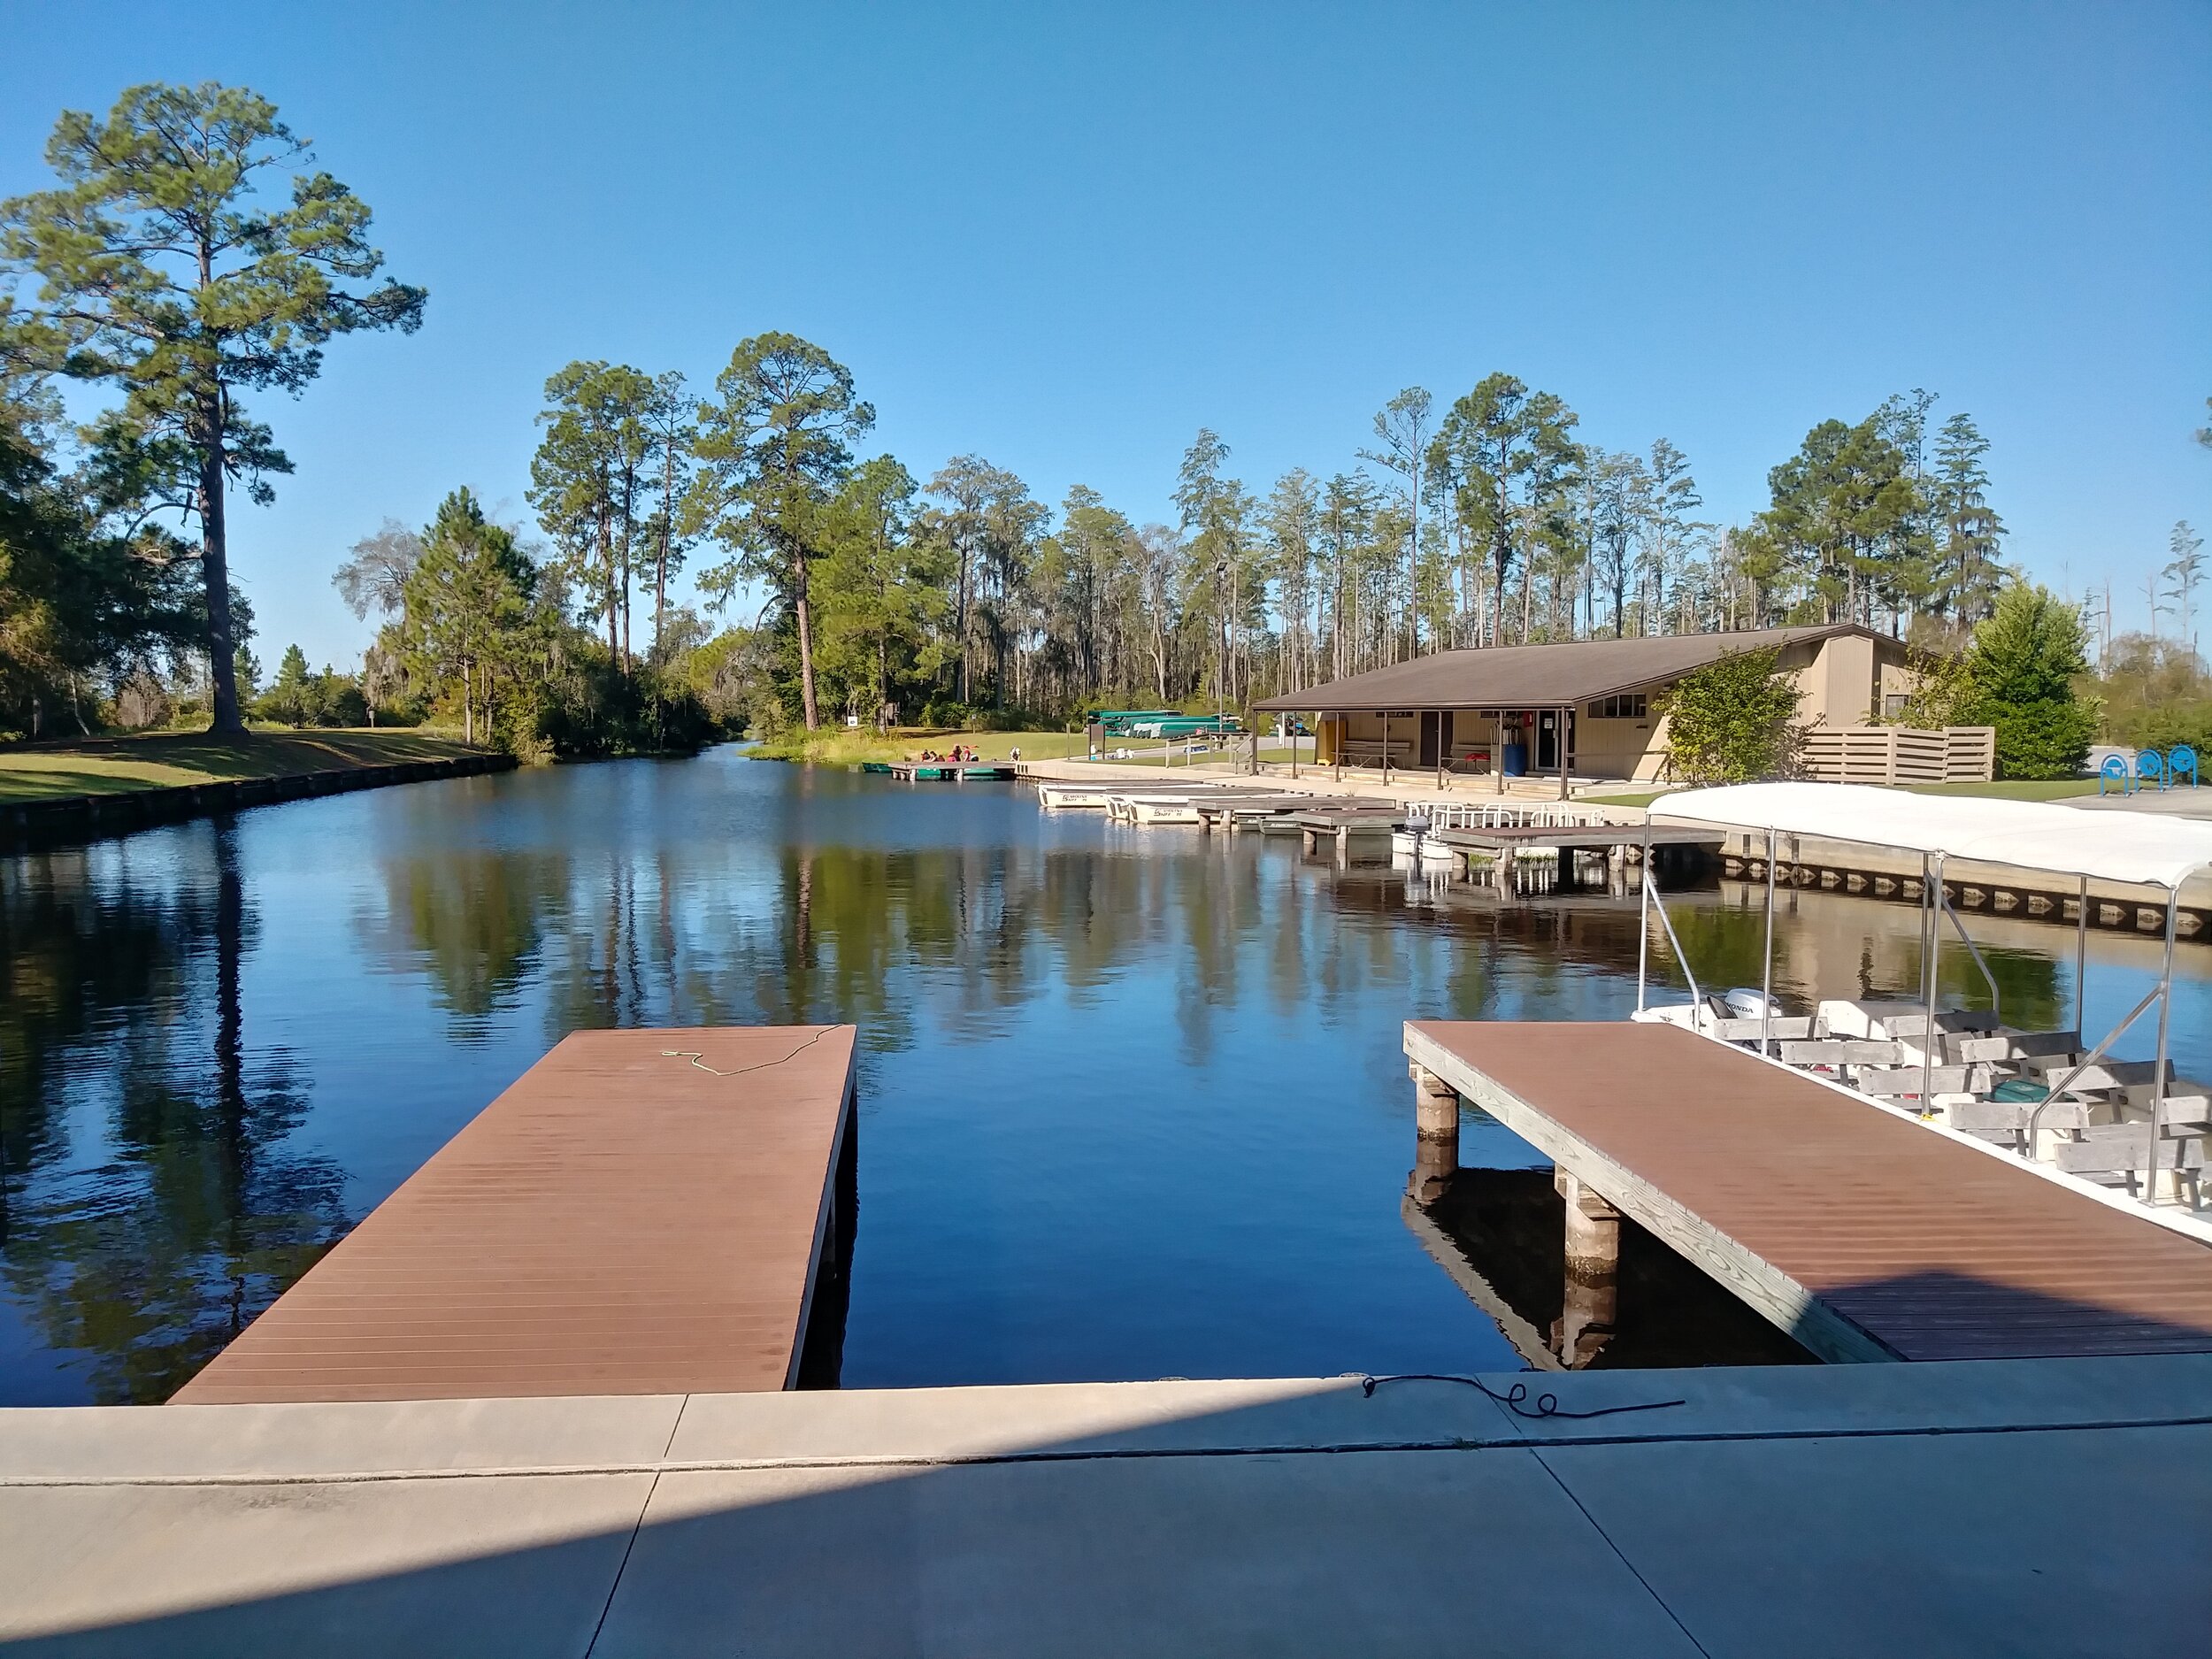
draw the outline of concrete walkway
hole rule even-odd
[[[2138,811],[2156,815],[2212,819],[2212,787],[2183,786],[2162,791],[2152,788],[2141,789],[2131,795],[2114,793],[2101,795],[2094,793],[2061,798],[2063,804],[2091,810]]]
[[[2212,1358],[2176,1357],[1488,1378],[1492,1389],[1552,1388],[1564,1411],[1681,1402],[1587,1418],[1521,1417],[1463,1384],[1330,1379],[731,1395],[0,1412],[0,1639],[9,1654],[680,1655],[1431,1655],[1443,1650],[1547,1655],[2181,1655],[2204,1652],[2212,1612]]]

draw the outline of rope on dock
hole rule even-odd
[[[1503,1394],[1492,1388],[1479,1378],[1466,1375],[1428,1373],[1362,1376],[1361,1381],[1363,1396],[1371,1398],[1380,1384],[1419,1380],[1455,1383],[1472,1386],[1522,1417],[1536,1420],[1547,1418],[1585,1419],[1681,1406],[1687,1402],[1681,1399],[1621,1404],[1585,1410],[1569,1410],[1559,1408],[1556,1395],[1549,1392],[1536,1395],[1533,1410],[1527,1408],[1529,1394],[1525,1383],[1516,1382]]]
[[[785,1064],[817,1043],[836,1026],[825,1026],[789,1053],[778,1058],[726,1071],[704,1064],[703,1051],[661,1050],[662,1057],[686,1058],[693,1067],[718,1078],[734,1078]]]

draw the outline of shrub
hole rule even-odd
[[[2005,780],[2062,780],[2078,776],[2084,769],[2097,723],[2093,710],[2076,701],[2046,700],[2032,703],[1985,705],[1976,710],[1978,717],[1967,723],[1994,726],[1996,776]]]
[[[1738,783],[1793,774],[1798,768],[1805,728],[1797,717],[1801,691],[1793,676],[1780,671],[1778,650],[1733,652],[1685,676],[1661,702],[1668,724],[1668,761],[1673,777],[1699,784]]]
[[[718,734],[718,726],[691,687],[647,665],[624,674],[602,653],[572,661],[548,680],[518,687],[502,701],[495,729],[498,743],[525,760],[597,757],[695,752]]]
[[[1957,711],[1960,723],[1995,727],[1997,771],[2000,779],[2066,779],[2082,772],[2097,726],[2098,707],[2077,695],[2074,681],[2085,670],[2085,634],[2078,611],[2039,586],[2017,583],[2002,593],[1992,615],[1977,628],[1964,662],[1965,691]]]

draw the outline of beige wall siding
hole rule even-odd
[[[1799,718],[1809,724],[1855,727],[1880,718],[1885,694],[1910,689],[1903,646],[1897,641],[1855,635],[1839,635],[1783,648],[1778,665],[1795,675],[1802,692]],[[1589,702],[1577,707],[1572,767],[1577,775],[1653,781],[1663,772],[1667,741],[1667,722],[1658,705],[1675,682],[1659,681],[1638,688],[1647,699],[1643,718],[1598,716]],[[1470,749],[1489,750],[1496,739],[1494,716],[1462,710],[1454,713],[1452,758],[1456,764]],[[1419,714],[1410,711],[1390,718],[1389,735],[1408,765],[1417,764]],[[1341,715],[1343,736],[1356,744],[1379,744],[1385,733],[1380,713],[1356,712]],[[1533,768],[1533,731],[1525,727],[1518,737],[1532,745],[1530,763]],[[1333,746],[1324,740],[1324,758],[1333,755]]]

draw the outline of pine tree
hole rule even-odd
[[[424,289],[389,280],[362,288],[384,263],[368,240],[369,208],[327,173],[292,173],[288,205],[270,208],[253,200],[262,179],[311,162],[310,148],[278,119],[275,105],[249,90],[209,82],[188,88],[150,83],[126,91],[105,119],[73,111],[60,118],[45,152],[60,186],[0,204],[0,267],[35,277],[41,287],[32,306],[0,316],[7,338],[0,355],[124,392],[118,419],[172,465],[175,487],[200,527],[206,641],[217,732],[243,731],[235,678],[226,503],[234,480],[258,503],[272,498],[267,476],[291,471],[266,426],[248,416],[240,392],[271,388],[297,394],[319,374],[324,344],[345,332],[419,326],[426,298]]]
[[[1941,560],[1937,592],[1939,605],[1969,627],[1991,615],[2005,573],[1997,557],[2005,526],[1985,498],[1989,482],[1983,461],[1990,448],[1970,415],[1961,412],[1947,420],[1936,445],[1937,469],[1932,489]]]

